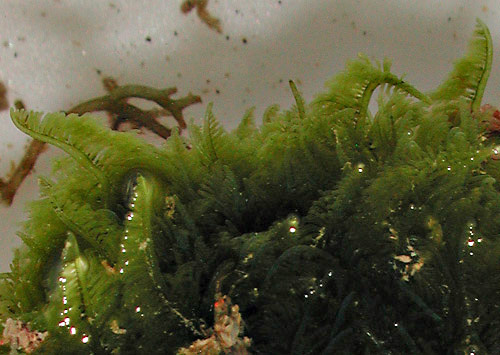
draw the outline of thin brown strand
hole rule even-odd
[[[211,15],[209,11],[207,10],[208,0],[185,0],[181,5],[181,12],[185,14],[190,13],[195,7],[196,9],[197,15],[200,19],[203,22],[211,29],[215,30],[219,33],[222,33],[222,27],[219,19]]]

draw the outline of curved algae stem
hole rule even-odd
[[[28,122],[31,115],[38,115],[34,119],[41,120],[41,114],[31,113],[24,111],[15,111],[11,109],[10,115],[15,126],[20,130],[36,140],[50,144],[61,149],[67,153],[84,168],[92,174],[101,185],[102,191],[109,191],[109,186],[108,181],[104,173],[96,167],[91,158],[80,150],[76,148],[71,144],[61,139],[55,138],[45,133],[36,131],[36,129],[31,128]]]
[[[480,27],[475,31],[478,32],[483,31],[484,35],[486,55],[485,57],[484,68],[481,74],[476,91],[472,100],[471,109],[472,111],[476,111],[480,108],[481,102],[491,70],[492,66],[493,52],[493,48],[491,35],[489,30],[485,23],[479,19],[477,19],[477,27]]]
[[[75,106],[66,112],[81,114],[94,111],[107,111],[120,117],[124,117],[129,120],[136,120],[139,125],[147,127],[157,134],[164,138],[168,137],[170,133],[166,134],[159,126],[162,126],[154,120],[158,116],[159,110],[141,110],[125,101],[129,98],[141,98],[155,102],[173,116],[178,123],[181,130],[186,128],[186,124],[182,112],[183,109],[195,103],[201,102],[201,98],[190,93],[186,96],[179,99],[171,99],[170,96],[176,93],[177,89],[174,87],[163,89],[157,89],[141,85],[129,85],[109,87],[109,94],[86,101]]]
[[[298,90],[296,85],[295,84],[292,80],[289,80],[289,84],[293,95],[295,99],[298,111],[299,116],[301,119],[305,119],[305,105],[304,100],[302,96]]]

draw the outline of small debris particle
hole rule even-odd
[[[244,37],[242,40],[243,44],[247,44],[248,42],[246,38]]]
[[[152,42],[152,40],[151,36],[146,36],[145,39],[147,42]]]
[[[227,39],[225,40],[227,40],[231,39],[230,38],[229,34],[228,36],[227,34],[225,38]]]
[[[489,9],[488,8],[485,4],[482,8],[483,13],[484,12],[488,12]]]
[[[215,92],[217,93],[215,94],[220,94],[220,90],[218,89],[217,88]]]
[[[99,75],[103,74],[101,73],[103,72],[99,69],[96,69],[96,73]]]
[[[211,15],[207,8],[208,0],[185,0],[181,5],[181,11],[184,15],[188,13],[195,8],[198,16],[208,27],[218,32],[218,33],[222,33],[222,28],[219,19]]]
[[[18,110],[25,109],[26,106],[25,106],[24,102],[20,99],[16,99],[14,102],[14,107]]]
[[[120,10],[117,6],[117,5],[111,2],[110,1],[109,6],[111,9],[115,9],[117,12],[118,14],[120,11]]]
[[[451,17],[448,17],[447,21],[449,22],[453,19]]]
[[[47,15],[48,14],[44,11],[43,10],[40,14],[41,17],[45,18]]]
[[[118,84],[116,80],[114,78],[110,77],[105,77],[102,79],[102,83],[104,88],[107,92],[111,92],[117,88],[118,88]]]
[[[224,77],[225,79],[229,79],[230,78],[230,74],[231,73],[228,72],[224,73]]]
[[[280,84],[283,83],[283,79],[279,79],[279,82]]]
[[[0,112],[1,110],[5,110],[9,107],[6,95],[7,93],[7,89],[3,83],[1,81],[0,83]]]
[[[174,36],[178,36],[178,32],[176,31],[174,31]]]
[[[209,84],[210,84],[211,80],[210,82],[210,79],[206,79],[206,83]]]
[[[4,43],[2,43],[4,47],[8,48],[9,46],[10,48],[10,42],[6,40],[4,41],[2,42]]]
[[[363,31],[363,36],[366,36],[367,32],[368,31]]]
[[[11,143],[7,143],[6,147],[9,149],[12,149],[13,148],[13,144]]]
[[[239,14],[239,10],[237,8],[235,11],[236,14]]]
[[[279,0],[278,3],[280,5],[283,3],[281,2],[283,1]]]
[[[18,53],[16,52],[14,52],[14,58],[17,58],[18,57]]]
[[[195,7],[196,7],[196,4],[194,0],[185,0],[181,5],[181,12],[185,14],[189,12]]]

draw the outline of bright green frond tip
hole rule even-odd
[[[354,109],[358,116],[362,118],[366,116],[370,100],[375,89],[382,85],[389,85],[426,103],[430,103],[430,99],[424,94],[411,85],[406,82],[389,71],[390,64],[387,60],[382,69],[375,67],[365,56],[361,55],[358,60],[349,62],[345,71],[334,78],[329,84],[330,89],[328,93],[320,95],[316,101],[319,106],[326,106],[330,109],[341,110],[347,108]]]
[[[42,118],[43,114],[39,112],[29,112],[22,110],[15,111],[11,108],[11,118],[16,127],[25,133],[40,141],[48,143],[57,147],[63,150],[76,160],[80,165],[86,169],[102,184],[107,187],[107,181],[103,173],[96,163],[97,151],[92,151],[89,144],[89,151],[85,151],[85,143],[91,143],[83,140],[85,136],[92,137],[92,131],[98,130],[96,124],[90,119],[81,124],[75,124],[75,121],[80,121],[80,118],[74,114],[67,116],[62,113],[55,113],[49,114]]]
[[[366,354],[496,354],[500,348],[500,154],[497,109],[479,110],[491,66],[492,48],[488,28],[479,20],[465,57],[458,61],[447,80],[428,96],[390,71],[390,61],[375,66],[365,56],[348,63],[346,69],[330,81],[327,90],[308,104],[294,83],[289,82],[296,106],[285,112],[275,105],[267,110],[260,126],[255,123],[253,109],[247,111],[236,131],[226,132],[209,105],[201,125],[191,124],[189,139],[175,132],[162,147],[153,146],[134,133],[111,131],[90,115],[46,114],[11,110],[13,124],[32,137],[62,149],[68,156],[58,160],[50,177],[40,177],[41,198],[29,204],[29,215],[19,234],[25,244],[16,251],[10,272],[0,275],[0,354]],[[377,86],[383,89],[373,116],[367,109]]]
[[[464,57],[455,63],[454,70],[449,74],[448,79],[430,96],[435,100],[456,100],[463,98],[470,102],[472,111],[477,111],[481,104],[481,102],[491,70],[493,52],[491,36],[488,27],[478,18],[476,28],[470,41],[468,51]]]

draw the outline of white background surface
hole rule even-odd
[[[181,0],[1,0],[0,5],[0,80],[7,85],[10,104],[17,98],[22,99],[28,108],[43,111],[64,110],[81,101],[104,93],[101,83],[102,76],[113,76],[121,84],[135,83],[160,87],[178,86],[180,97],[190,92],[201,95],[203,102],[185,111],[186,118],[199,121],[208,102],[214,101],[214,112],[228,128],[234,128],[246,109],[255,105],[257,119],[268,105],[276,103],[287,109],[293,102],[287,81],[293,78],[308,101],[323,88],[324,82],[344,67],[345,61],[362,52],[375,59],[392,58],[392,71],[399,75],[407,73],[406,79],[423,91],[431,90],[443,79],[455,60],[465,52],[467,41],[479,16],[490,28],[494,45],[494,64],[484,101],[498,105],[500,96],[500,26],[498,22],[500,7],[498,1],[386,0],[209,0],[209,11],[222,21],[223,33],[219,34],[205,26],[193,12],[184,16],[180,11]],[[25,182],[11,207],[0,206],[0,271],[7,271],[12,256],[11,249],[20,243],[15,233],[24,217],[24,203],[37,197],[36,179],[31,175]],[[0,112],[0,175],[4,177],[10,170],[11,162],[18,162],[28,141],[11,123],[7,113]],[[47,173],[50,159],[58,152],[52,148],[39,159],[35,174]]]

